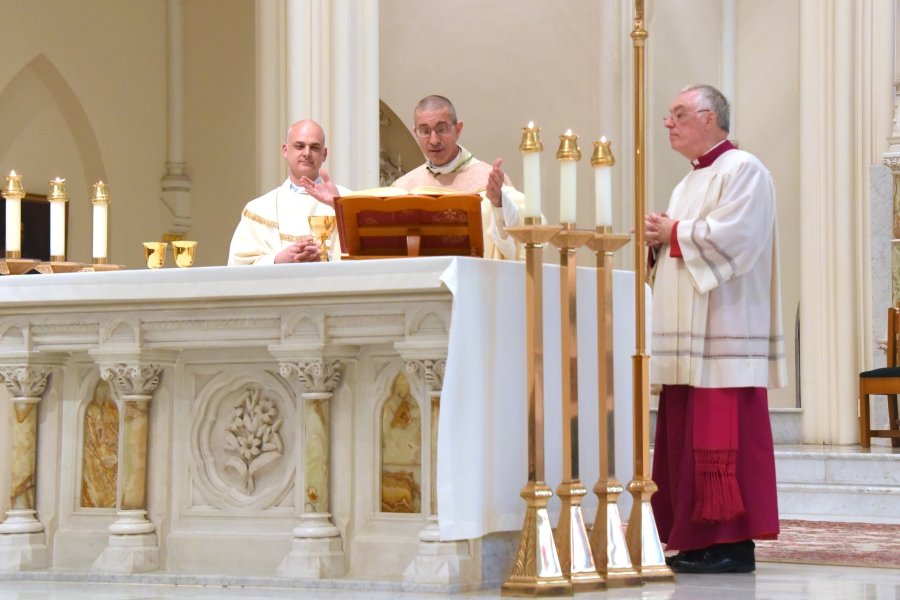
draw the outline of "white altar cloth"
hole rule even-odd
[[[296,298],[299,302],[327,302],[328,298],[354,296],[377,302],[377,295],[394,292],[453,293],[447,365],[442,395],[438,455],[438,498],[441,535],[444,540],[479,538],[491,532],[521,529],[525,506],[518,494],[527,479],[525,364],[524,264],[468,258],[442,257],[410,260],[349,261],[319,264],[146,270],[0,278],[0,310],[4,315],[40,312],[41,305],[73,312],[109,305],[131,305],[147,311],[177,301],[252,304],[256,297]],[[596,305],[594,268],[579,268],[578,290],[580,422],[580,478],[590,491],[598,475],[596,376]],[[631,478],[631,356],[634,351],[634,297],[633,272],[614,272],[616,429],[617,475],[624,484]],[[559,267],[544,265],[544,294],[546,482],[555,489],[561,478],[561,402],[559,322]],[[592,521],[597,499],[590,492],[584,502],[586,521]],[[248,339],[250,345],[265,345],[274,340]],[[559,500],[554,497],[550,513]]]

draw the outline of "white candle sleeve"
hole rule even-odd
[[[597,166],[595,170],[596,213],[596,226],[600,227],[607,226],[612,226],[611,177],[612,166]]]
[[[58,201],[50,201],[50,253],[52,257],[65,256],[65,213],[66,203]]]
[[[108,203],[97,203],[93,205],[93,258],[107,258]]]
[[[6,251],[21,251],[21,200],[18,198],[8,198],[6,201],[6,222],[5,245]]]
[[[576,189],[577,181],[576,162],[571,160],[562,160],[560,163],[560,223],[576,223]]]
[[[523,154],[524,166],[524,185],[525,207],[524,217],[541,218],[540,152],[527,152]]]

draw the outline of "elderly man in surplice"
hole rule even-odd
[[[776,539],[779,532],[773,445],[766,389],[784,387],[787,379],[781,310],[775,192],[771,175],[755,156],[735,148],[727,139],[730,107],[721,92],[709,86],[690,86],[676,98],[665,121],[672,148],[690,160],[693,168],[674,190],[666,213],[646,215],[644,227],[654,269],[651,359],[651,384],[662,385],[652,475],[660,490],[651,498],[662,542],[680,553],[666,560],[676,572],[703,573],[748,572],[755,570],[754,539]]]
[[[333,198],[350,192],[332,182],[322,165],[327,157],[324,130],[312,120],[304,120],[296,123],[290,128],[286,142],[282,145],[282,154],[289,167],[290,177],[279,187],[248,203],[243,211],[241,220],[234,234],[230,247],[228,265],[237,265],[312,262],[320,261],[318,244],[313,237],[308,221],[309,216],[334,216]],[[332,260],[340,259],[335,233],[331,240]]]
[[[414,125],[413,132],[426,159],[426,163],[395,181],[392,185],[410,192],[419,187],[433,187],[449,189],[462,193],[480,194],[482,198],[482,221],[484,233],[484,257],[488,258],[516,260],[523,250],[506,231],[506,227],[519,225],[519,217],[524,201],[523,195],[515,189],[500,167],[503,159],[497,159],[492,165],[479,160],[457,143],[464,124],[458,120],[453,104],[443,96],[432,95],[420,100],[414,111]]]

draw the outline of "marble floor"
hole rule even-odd
[[[713,600],[900,600],[900,570],[856,567],[844,567],[770,563],[759,563],[757,573],[747,575],[680,575],[676,584],[655,584],[636,589],[623,589],[606,592],[578,594],[581,599]],[[424,600],[438,597],[432,594],[386,592],[255,588],[74,583],[0,582],[0,600],[153,600],[157,599],[256,600],[300,599],[305,600]],[[500,597],[497,589],[452,596],[464,600],[478,600]]]

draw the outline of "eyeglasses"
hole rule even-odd
[[[663,122],[665,123],[670,119],[674,120],[676,124],[680,124],[692,113],[680,111],[675,113],[670,113],[663,117]],[[705,112],[710,112],[710,109],[702,109],[700,110],[694,111],[698,114]]]
[[[416,136],[422,139],[429,138],[433,130],[439,136],[445,136],[451,133],[454,127],[450,123],[444,122],[439,122],[433,129],[425,125],[421,125],[414,129]]]

